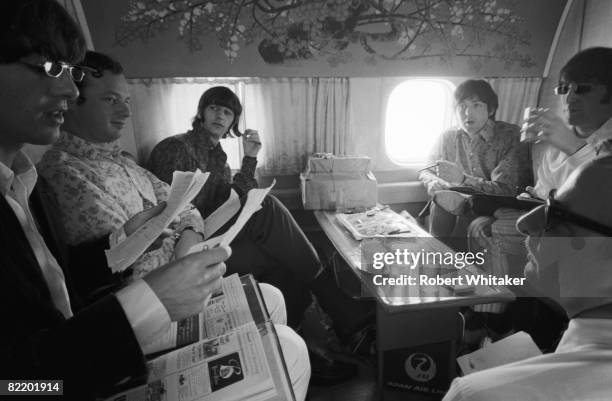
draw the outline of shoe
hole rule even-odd
[[[311,367],[311,377],[310,384],[325,386],[338,384],[348,380],[357,375],[357,366],[353,363],[338,360],[333,358],[323,349],[314,345],[310,344],[308,348]]]
[[[472,210],[472,196],[450,190],[440,190],[435,193],[433,200],[436,204],[446,211],[454,215],[459,216],[471,214]]]
[[[376,307],[373,303],[365,301],[355,301],[360,303],[360,312],[359,316],[354,316],[351,323],[338,324],[337,320],[333,322],[333,327],[338,339],[342,345],[352,348],[352,344],[362,335],[367,334],[367,332],[370,328],[374,329],[376,316]]]

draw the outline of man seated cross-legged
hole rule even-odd
[[[562,97],[564,118],[557,116],[553,111],[541,109],[531,115],[527,122],[539,133],[537,137],[542,156],[535,174],[537,180],[534,187],[529,187],[518,197],[546,199],[550,191],[561,186],[572,172],[581,164],[603,154],[609,153],[612,135],[612,48],[597,47],[583,50],[572,57],[561,70],[555,93]],[[517,218],[525,212],[519,210],[503,208],[495,211],[493,216],[478,217],[469,225],[468,238],[471,251],[476,252],[487,249],[485,269],[493,275],[522,276],[522,267],[526,260],[526,252],[523,242],[524,237],[515,229]],[[526,306],[513,305],[502,315],[506,309],[501,303],[478,307],[477,311],[493,313],[486,318],[498,333],[512,329],[512,320],[520,320]],[[539,309],[548,316],[533,316],[533,321],[546,321],[532,328],[531,334],[541,347],[548,348],[556,338],[560,322],[551,319],[546,307],[537,302],[529,309]],[[518,300],[523,304],[528,301]],[[514,307],[520,308],[513,312]]]
[[[466,248],[465,235],[469,223],[474,217],[465,207],[461,193],[447,190],[460,186],[466,190],[496,195],[517,195],[517,189],[527,184],[530,177],[528,147],[519,143],[519,127],[502,121],[495,121],[495,116],[498,106],[498,99],[496,94],[485,80],[467,80],[457,87],[454,94],[457,116],[460,126],[442,133],[429,158],[430,162],[435,164],[430,171],[425,171],[420,177],[432,199],[430,203],[429,228],[430,233],[455,248]],[[449,193],[458,196],[457,203],[453,197],[448,198]]]

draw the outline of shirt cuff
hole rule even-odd
[[[244,156],[242,162],[240,172],[244,174],[245,176],[250,177],[254,177],[257,164],[257,159],[253,157],[248,156]]]
[[[204,236],[204,222],[199,212],[196,208],[191,205],[190,208],[184,211],[180,215],[180,221],[178,227],[175,228],[174,232],[180,235],[184,230],[189,229]]]
[[[121,226],[121,227],[111,232],[109,236],[109,247],[112,248],[124,241],[127,237],[123,226]]]
[[[141,348],[169,330],[171,322],[169,314],[157,296],[145,281],[141,279],[118,291],[116,295],[130,323]]]

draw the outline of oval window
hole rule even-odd
[[[386,111],[385,128],[385,145],[387,155],[394,163],[404,165],[419,165],[425,162],[439,135],[453,125],[453,95],[455,88],[453,84],[448,81],[440,79],[426,79],[420,78],[405,81],[394,88],[389,97]]]

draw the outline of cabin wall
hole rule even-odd
[[[562,110],[561,97],[554,95],[553,89],[557,83],[560,71],[564,64],[578,51],[592,46],[612,46],[612,27],[610,23],[612,19],[612,2],[608,0],[574,0],[562,30],[558,45],[555,50],[549,74],[542,86],[540,101],[541,106],[550,108],[561,114]]]
[[[114,55],[123,62],[129,77],[242,76],[274,77],[285,76],[400,76],[426,73],[431,76],[451,75],[522,76],[538,75],[543,68],[554,30],[566,0],[490,0],[479,2],[452,2],[404,0],[371,2],[361,1],[344,10],[351,2],[320,1],[316,2],[294,2],[289,6],[279,7],[284,2],[171,2],[167,0],[150,2],[128,2],[124,0],[81,0],[96,49]],[[275,47],[282,52],[271,58],[269,51]]]
[[[353,44],[349,44],[340,58],[320,57],[277,64],[262,62],[253,45],[259,43],[260,37],[252,36],[253,44],[242,43],[238,57],[229,61],[214,34],[209,35],[203,42],[203,49],[192,51],[186,46],[185,39],[177,35],[178,20],[169,20],[168,29],[157,30],[153,36],[143,41],[136,37],[120,45],[117,28],[128,9],[128,2],[121,0],[98,1],[94,0],[82,0],[83,5],[96,50],[116,56],[124,65],[127,77],[205,76],[350,76],[350,111],[352,131],[346,154],[367,154],[374,160],[381,202],[419,205],[427,198],[422,186],[417,180],[415,168],[396,165],[385,154],[384,121],[387,98],[394,87],[409,76],[423,75],[440,77],[446,75],[454,75],[450,82],[457,83],[470,76],[540,76],[554,32],[565,2],[560,0],[539,0],[535,2],[502,0],[490,3],[496,13],[508,5],[513,16],[517,16],[517,25],[527,38],[524,44],[521,36],[513,36],[519,43],[516,48],[519,54],[529,58],[531,63],[511,62],[507,59],[474,62],[455,56],[443,62],[442,58],[415,58],[408,60],[386,60],[383,56],[375,60]],[[576,51],[580,42],[595,41],[606,32],[583,32],[580,20],[583,12],[591,18],[601,18],[599,31],[606,30],[603,19],[610,14],[610,4],[606,1],[579,0],[574,2],[551,72],[552,77],[568,57]],[[291,207],[299,207],[297,175],[279,178],[279,191],[285,194]],[[135,155],[142,153],[134,136],[134,127],[132,123],[121,139],[124,149]],[[491,35],[485,35],[473,51],[481,56],[489,53],[493,44]],[[559,100],[546,95],[551,89],[544,87],[540,104],[552,104]],[[44,151],[45,147],[29,147],[28,152],[37,160]],[[441,44],[425,41],[416,43],[426,51],[431,44],[434,49]],[[554,86],[555,78],[550,78],[544,85]],[[454,33],[453,40],[463,36]],[[384,44],[397,46],[399,42]],[[264,184],[270,177],[262,177]],[[402,0],[408,5],[411,0]]]

